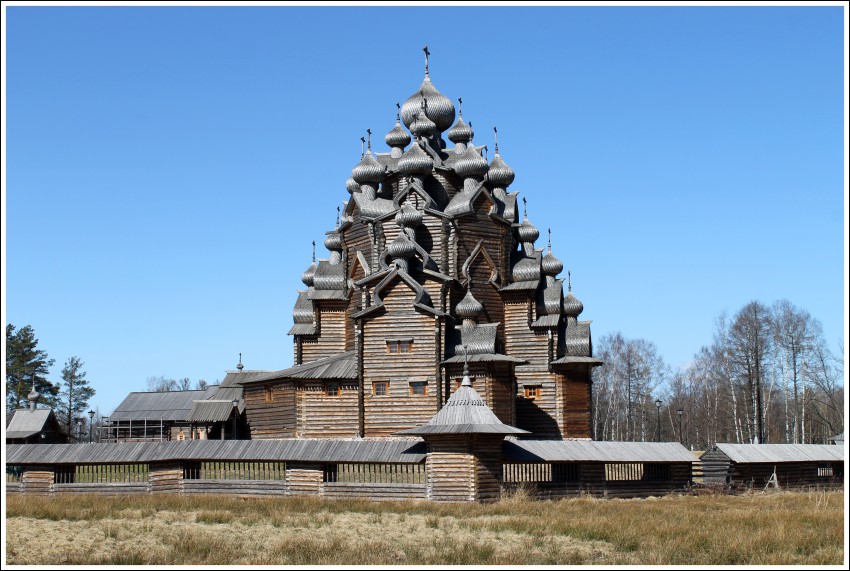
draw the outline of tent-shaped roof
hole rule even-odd
[[[443,406],[441,410],[425,425],[401,431],[396,434],[411,435],[444,434],[497,434],[501,435],[518,434],[528,434],[528,432],[502,423],[471,385],[467,366],[464,372],[464,376],[461,385]]]

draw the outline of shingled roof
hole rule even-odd
[[[22,408],[15,411],[6,429],[6,439],[23,439],[37,434],[42,431],[50,418],[52,411],[51,409],[39,409],[31,410]]]
[[[357,378],[356,357],[354,351],[348,351],[278,371],[269,372],[241,382],[242,384],[292,378],[317,380],[329,379],[340,380]]]

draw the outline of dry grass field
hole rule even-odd
[[[756,493],[742,496],[674,496],[641,500],[608,500],[585,498],[556,501],[530,501],[517,496],[492,505],[440,505],[421,502],[334,501],[305,497],[239,499],[218,496],[32,497],[8,495],[5,532],[7,564],[102,564],[215,565],[234,564],[543,565],[550,564],[739,565],[842,564],[844,560],[844,497],[841,491]]]

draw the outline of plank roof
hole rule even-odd
[[[42,431],[49,419],[52,413],[52,409],[39,409],[31,410],[23,408],[16,409],[6,429],[6,439],[13,439],[26,438]]]
[[[357,379],[356,356],[354,351],[348,351],[285,369],[266,373],[241,382],[242,384],[292,378],[302,379],[335,380]]]
[[[285,440],[195,440],[160,442],[73,444],[6,444],[6,464],[82,464],[105,463],[143,463],[184,460],[195,461],[278,461],[333,462],[418,463],[425,461],[425,443],[418,439],[371,440],[367,439],[291,439]]]
[[[844,460],[844,446],[813,444],[751,444],[717,443],[716,447],[732,461],[738,463],[773,463],[796,462],[828,462]]]
[[[127,421],[187,421],[195,400],[205,400],[211,397],[218,388],[218,385],[213,385],[203,390],[150,392],[131,392],[118,406],[109,418],[110,422]]]
[[[503,453],[506,460],[517,462],[607,462],[611,463],[626,462],[696,462],[696,457],[678,442],[651,443],[646,442],[573,441],[567,440],[506,440],[503,447]]]

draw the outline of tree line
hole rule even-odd
[[[81,433],[83,424],[88,425],[85,411],[89,406],[89,402],[96,392],[86,379],[87,373],[83,370],[84,362],[77,356],[68,357],[60,373],[61,381],[53,383],[47,377],[50,368],[55,362],[43,349],[39,349],[33,328],[29,325],[17,329],[13,324],[6,324],[6,399],[7,413],[13,413],[15,409],[28,407],[28,396],[33,389],[39,395],[36,403],[52,408],[60,425],[68,436],[74,436],[74,425],[77,424],[77,435]]]
[[[679,441],[696,449],[704,449],[718,442],[749,443],[823,443],[844,430],[843,343],[839,344],[839,356],[831,352],[824,338],[821,323],[808,312],[785,299],[769,306],[759,301],[749,302],[732,317],[722,314],[716,319],[712,342],[697,352],[691,363],[675,372],[666,364],[653,343],[643,339],[626,339],[619,333],[602,336],[596,348],[596,355],[605,363],[594,371],[592,418],[596,440],[655,441]]]

